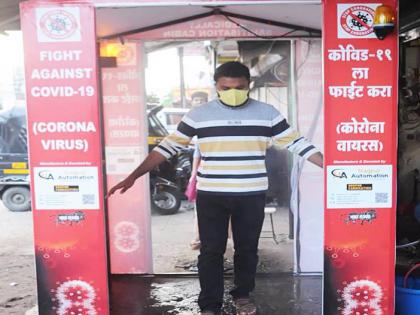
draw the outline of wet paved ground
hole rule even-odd
[[[152,231],[153,273],[158,274],[188,272],[191,265],[196,263],[198,251],[192,250],[189,245],[191,241],[195,238],[195,212],[193,203],[183,202],[182,206],[179,212],[173,215],[164,216],[152,211]],[[275,233],[277,236],[278,244],[275,243],[271,235],[270,217],[266,214],[262,236],[259,243],[259,260],[258,271],[264,273],[275,273],[292,272],[293,268],[293,250],[294,242],[288,238],[289,230],[289,212],[288,208],[281,207],[273,214],[274,228]],[[233,241],[229,239],[225,257],[233,262]]]
[[[193,315],[198,313],[196,302],[199,289],[198,279],[194,277],[166,277],[162,276],[154,277],[144,277],[131,275],[119,276],[113,275],[111,285],[111,315],[162,315],[166,314],[183,315]],[[258,315],[322,315],[321,307],[322,301],[322,278],[318,276],[307,276],[297,277],[290,274],[283,274],[279,275],[266,275],[257,277],[257,286],[253,296],[258,308]],[[232,278],[225,278],[225,299],[223,314],[227,315],[234,314],[230,297],[228,292],[232,284]]]

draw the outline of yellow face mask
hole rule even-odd
[[[233,89],[228,89],[230,90],[225,90],[217,91],[220,100],[225,104],[233,107],[238,106],[243,104],[247,101],[249,93],[249,89],[245,90]]]

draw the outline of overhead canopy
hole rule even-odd
[[[19,3],[24,0],[0,0],[0,34],[7,30],[20,30]]]
[[[213,9],[217,5],[216,1],[200,1],[185,1],[188,5],[167,6],[168,4],[179,3],[183,1],[167,0],[163,2],[158,0],[152,1],[130,0],[132,1],[91,0],[98,8],[98,36],[104,37],[157,24],[208,12],[210,10],[207,6],[212,5]],[[275,21],[314,28],[321,29],[321,0],[287,0],[282,1],[262,1],[257,5],[250,4],[245,1],[225,1],[230,4],[221,8],[225,11]],[[9,30],[20,30],[19,3],[25,0],[0,0],[0,33]],[[405,31],[420,25],[420,2],[411,0],[399,0],[400,30]],[[148,7],[139,7],[142,2],[148,3]],[[126,3],[130,4],[123,7],[119,7]]]
[[[188,21],[197,17],[209,15],[213,13],[215,9],[220,10],[224,13],[228,14],[233,18],[247,17],[259,21],[263,21],[277,23],[285,28],[289,30],[299,28],[320,34],[322,22],[321,5],[313,2],[309,4],[296,1],[296,4],[274,4],[232,4],[224,6],[181,5],[171,6],[120,7],[98,7],[97,14],[97,33],[100,38],[104,38],[121,35],[131,34],[140,31],[152,29],[156,27],[163,26],[176,22]]]

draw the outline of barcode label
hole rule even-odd
[[[378,203],[387,203],[388,201],[388,193],[375,193],[375,202]]]
[[[83,205],[91,205],[95,203],[95,201],[94,194],[86,194],[82,195],[82,201]]]

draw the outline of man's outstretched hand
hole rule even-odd
[[[323,155],[319,152],[317,152],[308,157],[308,161],[309,161],[318,166],[322,168],[323,168]]]
[[[118,190],[121,189],[120,194],[124,193],[135,184],[135,180],[130,176],[128,177],[114,186],[110,189],[107,195],[107,198],[111,196],[113,194]]]
[[[166,158],[161,154],[155,151],[151,151],[148,155],[144,161],[126,178],[124,180],[117,184],[108,191],[106,198],[110,197],[113,194],[118,190],[121,189],[120,194],[124,193],[134,185],[135,181],[146,173],[153,169],[166,160]]]

